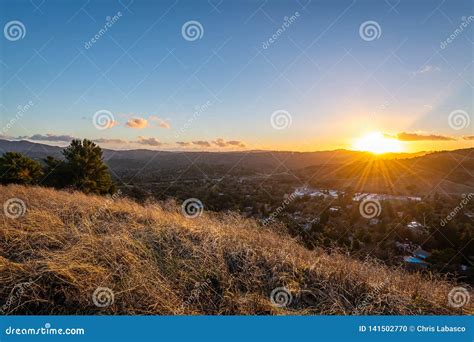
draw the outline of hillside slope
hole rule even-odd
[[[298,314],[465,314],[474,312],[472,303],[456,309],[448,306],[448,295],[454,284],[386,268],[370,261],[360,262],[336,253],[329,255],[319,251],[307,250],[284,234],[264,229],[254,222],[234,215],[210,215],[206,213],[195,219],[184,218],[179,207],[169,204],[164,208],[154,204],[142,206],[125,199],[116,199],[57,191],[43,188],[15,186],[0,187],[0,204],[14,197],[23,200],[27,208],[26,213],[18,218],[9,218],[2,212],[0,219],[0,304],[6,314]],[[292,295],[282,299],[288,306],[280,307],[272,304],[270,297],[273,290],[280,287],[286,287]],[[100,287],[112,290],[96,300],[110,305],[102,307],[94,305],[94,292]]]

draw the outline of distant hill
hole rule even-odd
[[[427,194],[434,191],[460,194],[474,191],[474,148],[460,150],[429,153],[392,153],[378,156],[365,152],[342,150],[310,152],[257,151],[235,152],[177,152],[155,151],[145,149],[120,151],[104,149],[104,160],[113,172],[114,176],[126,181],[131,180],[142,183],[166,180],[193,178],[219,177],[225,174],[238,175],[273,174],[289,174],[298,176],[303,181],[309,180],[313,183],[328,187],[343,189],[349,186],[355,190],[405,194]],[[42,159],[49,155],[60,158],[62,148],[25,141],[14,141],[0,140],[0,152],[13,151],[23,153],[35,159]]]
[[[448,294],[456,284],[435,278],[389,268],[371,261],[357,261],[339,253],[307,250],[278,227],[262,227],[253,220],[241,218],[235,214],[216,214],[206,213],[193,219],[184,217],[180,207],[168,203],[165,208],[157,204],[140,205],[125,199],[100,197],[36,187],[0,186],[0,204],[16,198],[16,211],[12,209],[9,217],[2,209],[0,223],[0,295],[3,313],[8,314],[90,315],[95,314],[157,314],[164,315],[197,314],[225,315],[282,314],[376,315],[473,314],[474,308],[472,301],[459,309],[448,306]]]
[[[261,172],[270,172],[300,169],[308,166],[321,164],[330,165],[346,163],[353,161],[368,161],[375,158],[371,153],[343,150],[308,152],[256,151],[234,152],[177,152],[155,151],[143,149],[133,150],[114,150],[104,149],[104,158],[110,167],[119,170],[125,168],[135,168],[139,169],[145,166],[149,169],[162,168],[186,168],[193,164],[230,168],[236,167]],[[13,151],[23,153],[35,159],[41,159],[49,155],[60,157],[62,148],[23,140],[17,141],[0,140],[0,152]],[[425,152],[415,154],[403,153],[393,153],[384,155],[384,159],[396,159],[409,158],[425,154]]]
[[[417,194],[424,195],[437,193],[458,194],[474,192],[474,148],[453,151],[437,152],[413,158],[385,160],[357,161],[335,167],[331,165],[322,165],[308,167],[302,170],[300,174],[304,178],[314,177],[320,182],[340,188],[351,187],[356,191],[366,191],[402,194]]]

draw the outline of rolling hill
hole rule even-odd
[[[350,186],[357,191],[366,191],[399,194],[424,195],[436,192],[452,194],[460,194],[474,191],[474,148],[458,150],[428,153],[424,152],[411,154],[405,153],[393,153],[376,156],[370,153],[344,150],[309,152],[256,151],[238,152],[175,152],[144,150],[134,150],[118,151],[104,149],[104,160],[111,170],[114,177],[126,182],[132,181],[142,183],[164,181],[171,181],[177,178],[184,179],[188,178],[219,177],[223,175],[287,174],[298,177],[303,182],[310,180],[317,185],[328,188],[343,189]],[[61,159],[61,148],[27,141],[14,141],[0,140],[0,153],[10,151],[23,153],[39,161],[49,155]]]

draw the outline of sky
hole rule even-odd
[[[351,0],[245,1],[213,0],[173,1],[127,0],[114,1],[60,0],[0,0],[0,18],[4,33],[0,38],[0,138],[23,139],[63,146],[73,138],[89,138],[107,148],[123,149],[142,148],[165,150],[199,150],[220,151],[257,149],[307,151],[357,148],[369,144],[392,146],[398,151],[408,152],[465,148],[474,146],[473,89],[473,51],[474,13],[472,1],[408,1],[355,1]]]

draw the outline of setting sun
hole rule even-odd
[[[386,136],[380,132],[374,132],[366,135],[362,137],[355,141],[352,148],[355,150],[363,151],[367,151],[376,154],[380,154],[394,152],[402,152],[403,148],[402,144],[399,140],[392,138]]]

